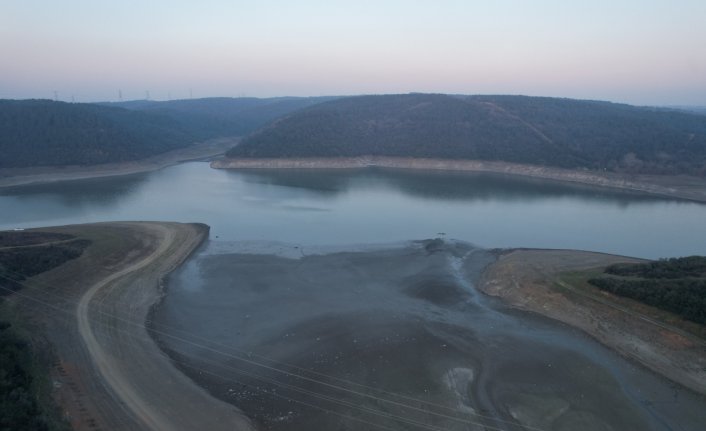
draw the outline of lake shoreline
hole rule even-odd
[[[494,161],[463,160],[370,156],[344,158],[260,158],[246,159],[222,158],[210,162],[213,169],[362,169],[374,167],[381,168],[444,171],[454,171],[492,173],[535,178],[625,190],[659,196],[702,202],[706,202],[706,179],[691,176],[619,174],[615,173],[568,169]]]
[[[621,262],[636,263],[645,260],[622,256],[576,250],[526,249],[504,249],[499,252],[498,260],[487,267],[478,286],[479,290],[488,295],[500,298],[511,307],[539,314],[564,323],[580,330],[610,349],[664,377],[702,395],[706,395],[706,340],[622,306],[612,299],[610,294],[594,296],[576,289],[560,279],[560,274],[569,271],[585,271]]]
[[[590,399],[580,414],[599,425],[604,420],[619,425],[612,429],[648,429],[629,423],[641,415],[605,418],[610,410],[629,411],[634,405],[618,397],[611,401],[596,394],[620,393],[619,385],[630,385],[632,367],[639,370],[637,391],[661,393],[652,397],[658,404],[672,400],[672,388],[682,401],[700,399],[692,385],[675,385],[671,374],[657,372],[645,361],[632,357],[604,339],[579,333],[580,325],[528,307],[506,307],[486,288],[488,270],[514,250],[471,250],[468,243],[435,239],[365,251],[342,251],[289,258],[276,254],[254,254],[234,252],[195,257],[202,281],[180,275],[170,280],[168,314],[152,316],[157,327],[182,325],[184,330],[199,326],[198,313],[181,321],[194,310],[209,310],[212,306],[227,307],[232,321],[211,316],[203,333],[195,332],[186,341],[163,338],[159,344],[184,373],[220,400],[231,402],[265,429],[281,430],[330,429],[342,420],[317,416],[311,411],[290,409],[288,398],[323,391],[348,406],[379,408],[368,398],[379,395],[376,389],[384,389],[386,394],[404,393],[408,399],[423,399],[436,406],[473,408],[486,413],[488,428],[511,420],[552,430],[552,420],[539,424],[525,411],[552,409],[564,398],[528,389],[526,377],[539,375],[545,387],[580,388],[584,377],[597,392],[584,392],[570,409]],[[541,259],[528,261],[533,268],[536,262],[549,267],[557,259],[579,257],[574,263],[579,265],[636,260],[616,255],[568,250],[521,250],[541,253]],[[444,422],[436,409],[419,418],[419,411],[397,403],[386,406],[386,412],[413,421],[437,420],[438,429],[456,429],[453,422]],[[217,349],[196,347],[192,342],[210,337],[222,327],[236,328],[237,338],[209,339]],[[626,368],[609,371],[620,383],[615,387],[601,368],[620,355],[627,359]],[[612,319],[603,324],[615,324],[621,336],[639,340],[641,335],[632,336],[632,322]],[[198,298],[186,287],[200,283],[204,286],[225,286],[226,291],[208,290]],[[305,308],[294,307],[301,297],[318,298]],[[285,379],[285,384],[305,385],[292,394],[278,384]],[[497,283],[511,284],[515,274],[505,272]],[[354,382],[355,393],[337,384],[343,382]],[[569,310],[585,314],[585,304],[579,304]],[[344,417],[356,413],[356,409],[335,411]],[[671,416],[675,410],[658,410],[655,414]],[[392,420],[388,428],[406,430]],[[602,356],[593,363],[588,351]],[[500,351],[512,351],[512,355],[492,356]],[[370,311],[370,298],[375,298],[376,310]],[[543,304],[535,290],[528,294]],[[161,320],[168,315],[181,316],[175,320]],[[239,282],[231,281],[236,267]],[[651,347],[654,340],[645,340],[644,347]],[[561,415],[567,412],[558,408],[552,414]],[[551,341],[545,341],[546,331],[551,331]],[[681,423],[698,423],[691,417]],[[249,380],[253,372],[263,377]],[[323,389],[318,378],[326,376]],[[683,354],[675,349],[673,358]],[[268,289],[252,289],[267,284]],[[365,385],[373,381],[375,390]]]
[[[35,305],[32,314],[47,325],[47,338],[56,348],[57,359],[52,374],[62,408],[72,419],[75,430],[91,430],[97,424],[112,429],[128,420],[134,428],[190,429],[209,420],[211,429],[239,424],[237,429],[250,429],[251,422],[225,402],[233,397],[232,382],[220,382],[226,391],[220,398],[211,391],[218,382],[207,380],[208,375],[220,378],[222,371],[209,373],[199,366],[196,374],[189,372],[187,357],[175,355],[153,336],[163,327],[155,326],[152,313],[166,294],[162,288],[163,277],[189,260],[208,237],[207,225],[158,222],[113,222],[37,229],[92,238],[94,242],[84,256],[37,277],[36,282],[59,287],[55,292],[73,299],[67,301],[72,319],[44,312]],[[481,291],[491,296],[498,296],[513,307],[537,313],[580,329],[610,349],[691,390],[702,394],[706,368],[706,350],[678,337],[666,337],[659,331],[644,329],[645,322],[608,314],[598,307],[572,301],[547,286],[558,271],[597,266],[618,261],[637,261],[628,257],[572,250],[507,249],[489,251],[495,256],[488,265],[461,267],[466,275],[479,274],[468,279]],[[396,318],[386,322],[371,321],[371,328],[360,328],[356,320],[323,325],[296,325],[298,337],[289,344],[277,337],[279,345],[301,351],[302,343],[309,342],[312,349],[321,348],[317,333],[305,334],[305,329],[331,328],[334,335],[357,327],[361,332],[355,336],[360,341],[386,327],[389,333],[383,338],[399,336],[403,328]],[[403,273],[433,258],[439,262],[434,268],[445,270],[447,261],[443,253],[467,255],[467,250],[452,242],[445,244],[430,240],[420,243],[416,263],[405,248],[399,251],[397,262]],[[428,302],[428,306],[453,308],[454,301],[466,303],[451,290],[441,298],[430,292],[405,289],[410,301]],[[458,337],[473,341],[476,333],[462,331],[458,328],[448,333],[452,338],[431,338],[424,343],[428,350],[443,344],[442,352],[448,351]],[[330,276],[340,277],[331,267],[350,267],[346,252],[315,257]],[[376,280],[390,271],[390,261],[395,255],[384,249],[372,252],[373,262],[384,262],[371,277]],[[268,259],[280,265],[288,260],[259,254],[251,263],[258,267]],[[421,275],[420,281],[436,279],[442,274],[435,270]],[[415,327],[400,339],[416,339],[422,332]],[[360,346],[354,343],[346,357],[354,358]],[[408,357],[392,345],[387,353]],[[435,325],[432,333],[448,331],[448,327]],[[168,409],[179,413],[166,416],[161,413]],[[494,399],[490,406],[503,404],[501,399]],[[229,262],[220,262],[228,274]],[[329,351],[340,355],[339,345]],[[301,261],[288,263],[300,269]],[[88,266],[94,269],[91,274],[85,274]],[[592,323],[599,332],[591,332]]]
[[[133,161],[92,165],[47,166],[20,168],[0,168],[0,189],[19,186],[98,178],[121,176],[153,171],[185,162],[209,159],[222,155],[233,146],[237,144],[237,138],[222,138],[194,144],[178,149],[146,158]]]

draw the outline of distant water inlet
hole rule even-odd
[[[493,254],[464,242],[437,239],[382,246],[330,250],[271,243],[213,243],[172,276],[165,300],[155,311],[152,323],[157,340],[189,376],[220,398],[240,408],[264,430],[386,429],[415,430],[649,430],[696,429],[706,421],[706,401],[628,362],[579,333],[563,325],[532,315],[506,309],[500,302],[477,293],[473,285],[483,268],[495,259]],[[182,334],[175,339],[164,334]]]

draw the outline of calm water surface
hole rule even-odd
[[[210,169],[207,163],[194,162],[140,175],[4,189],[0,189],[0,229],[115,220],[165,220],[208,223],[212,228],[212,240],[270,240],[307,245],[367,243],[384,243],[434,237],[440,234],[486,247],[574,248],[650,258],[706,253],[706,205],[593,188],[500,176],[462,173],[428,173],[381,170],[343,171],[258,171],[236,172]]]

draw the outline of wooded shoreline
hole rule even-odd
[[[706,179],[692,176],[656,175],[639,175],[583,170],[574,170],[534,165],[529,165],[495,161],[465,160],[372,156],[343,158],[223,158],[211,162],[211,167],[218,169],[359,169],[372,167],[402,169],[478,172],[496,173],[544,179],[620,189],[701,202],[706,202]]]

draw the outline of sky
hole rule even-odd
[[[218,96],[310,96],[422,92],[472,94],[516,94],[605,100],[642,105],[706,105],[706,0],[562,0],[441,0],[429,1],[405,0],[349,1],[325,0],[193,0],[0,0],[0,98],[45,98],[81,102],[142,99],[161,100]]]

